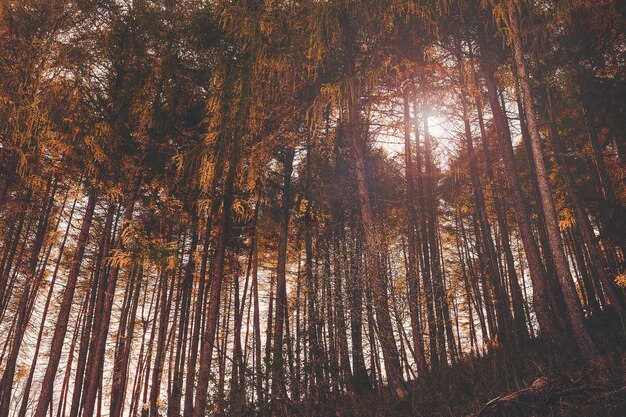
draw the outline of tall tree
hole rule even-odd
[[[518,14],[518,9],[512,0],[506,0],[509,33],[516,67],[519,77],[526,118],[530,135],[534,162],[536,169],[541,201],[544,211],[544,218],[551,253],[554,259],[558,277],[565,300],[566,307],[576,341],[582,353],[594,357],[599,355],[584,325],[582,312],[567,260],[558,226],[556,211],[548,180],[548,175],[545,165],[543,149],[536,118],[535,107],[525,60],[522,49]]]

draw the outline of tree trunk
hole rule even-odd
[[[589,334],[585,328],[579,299],[575,289],[563,248],[555,207],[549,184],[547,170],[545,166],[541,141],[536,121],[536,115],[532,98],[529,76],[526,69],[525,59],[523,55],[516,7],[513,0],[507,0],[506,4],[509,21],[509,32],[513,49],[515,62],[521,86],[521,91],[531,142],[541,200],[543,206],[545,223],[550,248],[555,264],[559,281],[563,292],[565,304],[575,338],[581,353],[595,358],[598,354]]]
[[[605,258],[600,247],[593,231],[593,228],[575,189],[575,182],[569,169],[569,165],[564,156],[566,151],[560,140],[557,127],[552,111],[552,107],[550,95],[548,91],[549,114],[551,134],[550,135],[558,162],[561,167],[561,171],[567,193],[567,197],[573,210],[577,224],[589,253],[589,257],[593,271],[600,279],[602,287],[610,302],[611,307],[620,318],[623,324],[626,319],[626,313],[623,301],[613,286],[607,272],[608,266],[605,262]]]
[[[508,187],[520,234],[527,260],[533,285],[533,301],[539,325],[543,333],[549,338],[557,340],[561,338],[561,333],[554,314],[550,309],[547,280],[536,240],[533,235],[528,209],[525,204],[518,175],[515,169],[515,160],[510,137],[508,133],[507,123],[498,99],[495,81],[495,73],[490,61],[492,57],[488,55],[489,50],[485,40],[481,40],[481,61],[488,98],[493,116],[494,125],[502,158],[504,173]]]
[[[183,286],[183,291],[181,303],[181,314],[178,326],[179,332],[176,350],[172,391],[172,395],[168,400],[168,417],[179,417],[181,414],[181,407],[184,369],[190,320],[191,317],[193,286],[195,266],[195,252],[197,248],[198,238],[198,217],[196,211],[198,207],[194,207],[191,222],[191,240],[189,248],[189,253],[184,275]]]
[[[509,302],[501,285],[502,280],[497,266],[497,255],[492,236],[490,224],[487,214],[480,176],[476,160],[477,156],[474,151],[473,141],[469,118],[469,113],[466,94],[464,90],[466,86],[464,64],[461,58],[461,47],[459,41],[457,47],[457,58],[459,62],[459,72],[461,87],[460,98],[462,106],[464,125],[465,141],[472,189],[482,245],[485,251],[486,258],[485,260],[488,283],[493,292],[493,298],[497,321],[498,338],[500,343],[505,344],[512,342],[511,315],[509,307]]]
[[[31,311],[32,302],[35,298],[40,284],[36,270],[39,257],[48,228],[49,219],[52,203],[49,199],[52,199],[55,195],[57,183],[51,188],[51,180],[49,180],[47,188],[43,196],[44,206],[40,215],[36,231],[30,252],[30,257],[28,265],[27,274],[28,278],[19,300],[15,328],[10,351],[6,361],[6,365],[0,383],[0,417],[8,417],[10,409],[10,402],[13,392],[15,370],[19,353],[28,325],[28,321]]]
[[[404,121],[406,190],[407,204],[407,214],[408,258],[406,274],[409,290],[409,298],[408,302],[413,346],[415,353],[417,369],[419,376],[424,376],[428,371],[424,350],[422,332],[419,314],[419,287],[417,253],[417,244],[416,240],[417,232],[417,214],[415,208],[415,201],[414,190],[415,188],[412,155],[412,149],[411,132],[412,128],[410,114],[409,92],[407,89],[403,95]]]
[[[106,342],[108,335],[115,290],[120,268],[118,265],[110,267],[107,278],[106,285],[103,289],[103,297],[97,310],[101,312],[101,321],[97,323],[95,337],[93,344],[93,351],[90,351],[90,362],[91,366],[88,370],[86,380],[88,385],[87,386],[83,408],[83,412],[85,416],[94,414],[96,399],[99,390],[100,380],[99,376],[103,371],[105,348]],[[122,238],[124,229],[129,226],[131,220],[132,220],[135,203],[137,199],[143,176],[141,169],[136,175],[131,193],[125,208],[123,225],[116,243],[116,250],[122,250],[123,246]]]
[[[96,203],[96,194],[94,190],[89,192],[89,197],[83,218],[80,231],[65,287],[54,333],[50,347],[49,360],[42,382],[42,388],[34,415],[36,417],[45,417],[48,406],[51,400],[54,381],[64,344],[73,299],[82,261],[89,237],[89,233],[92,221]]]
[[[436,198],[434,192],[434,164],[432,156],[432,144],[428,126],[428,113],[427,108],[424,108],[423,116],[424,120],[424,154],[425,176],[425,192],[427,221],[428,243],[430,254],[430,267],[434,293],[434,300],[437,317],[436,325],[437,331],[437,348],[439,365],[447,366],[448,362],[446,350],[444,309],[447,309],[447,301],[444,288],[443,279],[436,226],[437,217],[436,208]]]
[[[294,150],[290,148],[284,150],[283,161],[283,182],[281,202],[277,266],[276,273],[276,295],[273,343],[272,384],[272,395],[275,402],[272,408],[274,414],[287,415],[286,402],[288,400],[285,382],[284,359],[284,333],[287,305],[286,278],[287,249],[289,225],[289,213],[291,200],[290,191],[291,177],[293,168]]]
[[[239,139],[240,131],[234,131],[230,149],[230,159],[223,191],[223,205],[216,234],[212,268],[210,292],[208,302],[207,325],[202,338],[199,375],[196,390],[196,399],[193,412],[193,417],[204,417],[206,408],[212,356],[219,316],[220,299],[224,268],[224,260],[227,240],[231,219],[231,212],[234,200],[235,184],[239,162]]]

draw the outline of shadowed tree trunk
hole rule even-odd
[[[566,152],[560,140],[556,123],[554,119],[552,105],[549,91],[547,91],[549,107],[548,108],[551,132],[550,137],[554,146],[557,159],[561,168],[561,173],[563,177],[568,199],[574,212],[575,219],[589,253],[589,258],[593,272],[598,275],[604,291],[609,299],[611,307],[620,318],[623,324],[626,319],[626,315],[623,300],[613,286],[607,272],[608,268],[604,256],[596,238],[589,218],[584,211],[582,204],[575,189],[574,180],[570,171],[569,166],[565,158]]]
[[[286,415],[287,411],[285,401],[288,400],[285,382],[284,357],[284,331],[287,308],[286,274],[287,248],[289,225],[289,212],[291,203],[290,188],[294,157],[295,153],[293,149],[285,149],[283,157],[283,182],[280,215],[280,225],[276,279],[276,295],[274,329],[272,376],[272,395],[275,402],[272,408],[274,413],[280,415]]]
[[[563,292],[565,304],[574,335],[579,348],[583,354],[592,357],[597,357],[598,353],[584,325],[580,303],[574,285],[564,251],[558,224],[555,206],[551,192],[545,165],[541,141],[537,124],[529,78],[526,68],[526,64],[522,49],[517,10],[513,0],[507,0],[506,5],[509,21],[508,25],[515,63],[519,78],[522,96],[531,142],[541,200],[544,212],[544,217],[550,251],[554,259],[558,278]]]
[[[483,187],[481,182],[477,164],[469,118],[468,101],[465,93],[466,85],[464,62],[461,57],[461,43],[457,41],[457,55],[461,87],[460,98],[462,106],[466,150],[468,156],[469,172],[482,245],[486,256],[485,262],[487,275],[488,286],[493,293],[493,298],[497,320],[498,342],[505,344],[514,341],[511,326],[512,317],[509,307],[509,302],[501,285],[502,280],[497,266],[497,255],[492,236],[490,223],[487,214],[483,192]]]
[[[86,377],[87,387],[83,407],[83,411],[84,415],[91,415],[94,413],[95,405],[100,383],[100,375],[103,369],[104,363],[105,346],[108,335],[114,296],[117,281],[120,270],[120,265],[114,265],[109,268],[108,274],[106,274],[106,285],[102,288],[103,292],[96,309],[100,315],[99,321],[94,320],[95,328],[95,333],[92,337],[94,338],[89,355],[89,362],[93,365],[87,369]],[[136,202],[144,173],[140,170],[135,176],[133,187],[125,207],[124,216],[120,232],[116,242],[115,250],[120,252],[123,248],[123,239],[124,229],[130,226]]]
[[[196,399],[193,412],[193,417],[203,417],[206,409],[208,390],[212,357],[219,315],[220,299],[224,268],[224,260],[227,236],[231,220],[231,212],[234,200],[235,184],[240,154],[240,131],[236,130],[232,135],[232,141],[230,145],[230,158],[223,190],[223,203],[216,234],[209,294],[207,314],[207,324],[202,337],[199,374],[196,390]]]
[[[414,180],[411,133],[412,129],[410,111],[409,90],[407,89],[403,94],[404,122],[405,171],[406,175],[406,187],[407,209],[408,216],[407,220],[408,254],[407,271],[406,271],[409,290],[409,307],[412,341],[416,359],[416,363],[419,376],[424,376],[428,371],[425,355],[419,311],[419,286],[417,252],[417,214],[415,208],[415,200],[414,191],[415,187]]]
[[[10,410],[9,404],[13,391],[15,371],[18,357],[27,328],[33,300],[36,298],[36,294],[40,284],[40,279],[38,279],[37,268],[38,261],[48,227],[49,218],[52,205],[52,200],[56,192],[57,184],[56,179],[54,186],[51,186],[52,179],[49,179],[47,188],[43,195],[44,206],[40,215],[36,231],[30,252],[30,258],[28,264],[27,275],[29,278],[25,284],[18,302],[15,328],[15,332],[12,339],[11,348],[6,361],[6,365],[0,381],[0,417],[7,417]]]
[[[69,274],[65,285],[65,289],[51,344],[48,364],[42,382],[42,387],[40,395],[34,415],[36,417],[45,417],[46,412],[50,402],[54,385],[53,381],[55,377],[63,348],[73,299],[82,261],[89,237],[89,233],[96,203],[96,193],[92,190],[89,194],[89,199],[83,217],[80,231],[75,252],[72,261]]]
[[[429,336],[429,350],[431,367],[435,367],[439,365],[439,360],[437,350],[437,333],[434,303],[434,295],[432,282],[427,223],[427,214],[425,198],[424,175],[422,167],[422,153],[420,148],[419,129],[419,107],[416,100],[414,103],[414,126],[416,149],[417,196],[420,220],[419,227],[419,240],[421,240],[422,275],[424,283],[424,289],[426,305]]]
[[[541,329],[546,336],[557,340],[561,338],[561,332],[553,313],[550,308],[547,280],[536,240],[533,236],[529,214],[522,193],[519,178],[514,165],[515,158],[505,118],[497,94],[494,69],[490,61],[489,49],[485,45],[486,40],[481,39],[481,62],[488,99],[491,109],[495,129],[499,144],[499,148],[502,158],[504,175],[509,189],[514,211],[527,260],[533,285],[533,300],[538,322]]]
[[[360,92],[359,83],[356,77],[354,65],[354,56],[355,40],[347,10],[341,10],[339,18],[342,24],[342,43],[344,48],[346,71],[348,78],[346,91],[348,115],[349,119],[346,130],[354,157],[354,166],[358,195],[361,221],[363,229],[368,273],[371,278],[373,302],[376,311],[377,331],[380,341],[388,380],[393,396],[400,399],[405,397],[407,393],[402,376],[402,372],[398,352],[393,333],[393,328],[389,311],[388,299],[384,271],[381,263],[378,239],[366,179],[365,154],[365,145],[360,125],[360,121],[358,96]]]
[[[437,318],[436,322],[437,336],[437,348],[439,365],[447,366],[448,362],[446,350],[446,336],[445,332],[447,301],[444,285],[444,278],[441,264],[436,223],[437,217],[436,198],[434,194],[434,163],[432,153],[433,147],[428,125],[428,111],[426,106],[423,110],[424,135],[425,195],[426,222],[428,237],[428,243],[430,254],[430,266],[433,289],[435,308]],[[448,340],[449,345],[455,342]]]

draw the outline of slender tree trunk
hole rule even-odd
[[[348,299],[350,310],[350,321],[351,337],[352,355],[354,386],[358,395],[371,390],[370,380],[367,372],[363,350],[363,339],[362,296],[361,265],[361,252],[354,237],[351,238],[350,275],[347,281]]]
[[[36,271],[38,260],[47,230],[52,202],[48,200],[53,198],[56,191],[56,179],[55,184],[51,189],[51,179],[43,196],[44,208],[39,218],[38,224],[33,243],[30,249],[30,257],[27,272],[29,278],[26,282],[18,304],[17,317],[15,328],[10,351],[6,361],[6,365],[0,383],[0,417],[8,417],[10,409],[10,402],[13,392],[15,370],[19,353],[28,324],[28,320],[31,312],[29,307],[36,296],[40,281],[37,276]]]
[[[80,334],[80,324],[84,317],[89,303],[89,297],[85,295],[76,323],[77,323],[68,352],[68,357],[65,369],[65,376],[61,388],[60,397],[59,395],[60,400],[58,405],[56,417],[67,416],[66,411],[68,395],[68,391],[72,367],[75,354],[74,354],[77,341]]]
[[[245,275],[245,279],[242,297],[239,296],[239,270],[236,271],[233,284],[235,288],[234,295],[235,299],[233,347],[233,356],[231,372],[231,383],[230,401],[231,407],[235,407],[242,402],[245,398],[245,387],[244,372],[245,360],[241,340],[241,330],[245,308],[248,289],[252,267],[254,254],[254,244],[256,225],[254,225],[251,236],[251,244],[249,249],[248,260]],[[237,412],[236,407],[233,412]]]
[[[527,260],[533,285],[533,301],[539,325],[543,333],[549,338],[558,340],[562,337],[554,313],[550,309],[547,278],[542,264],[538,246],[532,232],[530,217],[523,197],[519,178],[514,166],[515,160],[513,150],[504,115],[497,96],[494,69],[489,61],[491,57],[488,53],[489,49],[485,45],[485,41],[481,40],[482,61],[481,61],[488,98],[493,116],[494,125],[499,143],[500,152],[502,156],[504,175],[507,182],[520,234]]]
[[[373,301],[376,312],[377,327],[387,374],[394,398],[404,398],[407,392],[404,386],[397,348],[393,334],[391,318],[389,312],[386,283],[381,264],[379,253],[377,249],[379,242],[374,224],[373,216],[369,194],[367,188],[363,145],[358,132],[358,106],[355,102],[350,106],[350,134],[352,141],[352,148],[355,159],[355,170],[358,189],[361,217],[364,233],[364,243],[366,248],[368,269],[372,280]]]
[[[211,278],[210,291],[208,302],[207,319],[206,328],[203,335],[200,353],[200,364],[199,375],[196,390],[196,399],[193,412],[193,417],[204,417],[206,408],[212,356],[219,316],[220,299],[224,268],[224,260],[226,245],[231,219],[231,211],[234,199],[235,183],[239,161],[239,136],[242,132],[234,131],[230,151],[230,159],[223,191],[223,204],[216,234]]]
[[[326,327],[325,337],[328,339],[324,349],[328,356],[328,365],[329,369],[330,385],[335,396],[339,396],[339,370],[338,351],[336,339],[334,307],[332,291],[332,279],[330,255],[330,251],[327,237],[325,237],[323,244],[323,260],[324,270],[322,286],[322,293],[324,294],[323,303],[326,312],[325,319],[323,323]],[[324,317],[323,313],[320,317]]]
[[[283,182],[280,215],[280,225],[276,279],[276,298],[273,341],[272,386],[272,395],[275,402],[273,408],[273,414],[286,415],[287,411],[285,401],[288,400],[285,382],[284,357],[284,333],[287,305],[286,276],[287,249],[289,225],[289,213],[291,200],[290,191],[291,178],[293,167],[294,149],[284,149],[283,162]]]
[[[176,283],[174,279],[169,280],[170,276],[169,271],[162,271],[160,283],[163,292],[160,308],[157,340],[153,371],[152,374],[152,380],[149,403],[150,407],[150,416],[154,417],[158,416],[158,403],[161,386],[163,364],[165,359],[168,324],[172,302],[174,287]],[[167,285],[171,280],[171,283],[168,287]]]
[[[376,311],[377,327],[384,359],[386,371],[392,394],[395,398],[404,398],[407,393],[404,383],[398,353],[393,334],[393,329],[389,309],[386,284],[380,258],[380,251],[378,247],[378,239],[366,179],[365,156],[365,144],[362,136],[360,122],[360,109],[358,97],[360,93],[359,82],[356,77],[355,60],[356,41],[349,14],[343,7],[339,14],[339,18],[342,25],[342,44],[345,49],[345,69],[349,85],[346,97],[346,101],[349,117],[347,133],[349,137],[354,159],[354,166],[359,200],[360,214],[364,235],[364,239],[367,255],[368,272],[371,277],[374,307]]]
[[[477,292],[478,281],[475,275],[475,270],[474,263],[472,258],[470,245],[465,231],[465,227],[462,219],[460,219],[459,223],[464,252],[467,260],[469,280],[469,284],[473,298],[477,314],[479,319],[479,323],[481,330],[483,351],[485,346],[490,340],[490,336],[485,319],[485,314],[483,310],[483,298],[478,290]]]
[[[83,384],[86,371],[86,366],[91,337],[95,327],[96,303],[102,290],[101,287],[104,283],[107,269],[102,267],[104,257],[108,255],[115,208],[115,204],[109,204],[105,217],[105,222],[94,270],[92,275],[88,302],[87,312],[82,326],[81,339],[79,347],[79,352],[74,380],[74,385],[70,410],[70,417],[74,417],[78,416],[81,400],[84,396]]]
[[[188,258],[184,276],[181,309],[181,314],[179,324],[179,336],[177,341],[172,391],[172,395],[168,400],[168,416],[173,417],[179,417],[181,413],[181,407],[185,359],[187,348],[187,343],[192,306],[193,283],[194,279],[195,263],[195,252],[197,248],[198,238],[198,220],[197,213],[193,212],[191,226],[191,239]],[[194,206],[193,211],[198,210]]]
[[[342,381],[343,384],[350,383],[347,387],[350,393],[354,391],[351,383],[353,379],[351,367],[350,366],[345,313],[344,308],[344,293],[342,283],[345,277],[342,276],[341,253],[342,253],[339,239],[336,235],[333,240],[334,257],[334,266],[333,270],[334,281],[335,327],[337,334],[337,342],[339,350],[339,363]],[[343,226],[339,224],[340,231],[339,234],[343,234]]]
[[[258,221],[260,206],[260,198],[256,203],[254,219],[253,257],[252,274],[252,288],[254,299],[254,305],[253,322],[255,365],[255,385],[257,396],[257,401],[262,404],[264,400],[263,393],[262,376],[261,341],[260,314],[259,292],[258,283],[258,241],[259,237],[258,232]]]
[[[129,298],[128,314],[125,321],[125,328],[122,334],[123,336],[119,342],[119,353],[115,359],[113,375],[113,385],[111,391],[110,416],[119,417],[123,415],[128,385],[128,376],[132,342],[135,328],[137,312],[143,277],[143,268],[139,266],[139,271],[129,285],[131,290],[132,299]]]
[[[73,300],[81,265],[88,239],[96,203],[96,194],[93,190],[89,192],[89,197],[83,218],[79,236],[67,279],[51,345],[48,364],[42,380],[42,388],[34,415],[36,417],[45,417],[52,396],[52,392],[54,385],[54,381],[64,344],[66,334]]]
[[[507,226],[505,211],[502,206],[502,202],[497,187],[489,141],[484,125],[482,105],[477,99],[477,110],[482,142],[483,152],[485,160],[487,175],[490,183],[494,209],[501,234],[501,241],[504,252],[511,292],[514,317],[514,321],[515,329],[520,341],[522,342],[528,339],[528,329],[526,326],[524,317],[524,300],[516,271],[514,258],[509,237],[509,229]]]
[[[584,325],[580,304],[570,272],[568,263],[564,252],[554,203],[549,184],[547,170],[545,166],[541,141],[537,125],[529,78],[523,54],[516,6],[513,0],[507,0],[506,4],[509,21],[509,33],[513,48],[515,63],[519,77],[526,119],[528,125],[540,194],[540,198],[544,209],[545,224],[551,253],[554,259],[558,278],[563,292],[565,304],[574,335],[579,348],[582,354],[597,358],[598,353]]]
[[[551,133],[550,137],[555,148],[555,152],[558,162],[561,167],[561,171],[567,193],[567,197],[573,210],[577,224],[589,253],[589,257],[593,271],[600,279],[602,287],[610,302],[611,307],[620,318],[623,325],[626,318],[626,312],[623,300],[619,295],[613,286],[607,272],[608,266],[605,261],[602,251],[593,231],[593,228],[575,189],[575,181],[569,169],[569,165],[565,159],[565,150],[560,140],[556,123],[554,119],[550,94],[548,91],[549,113],[550,125]]]
[[[422,332],[419,314],[419,287],[417,253],[417,244],[416,240],[417,232],[417,214],[415,208],[415,203],[414,188],[415,190],[412,154],[411,132],[412,128],[410,114],[409,92],[407,89],[403,95],[404,121],[406,189],[407,205],[407,226],[408,246],[407,279],[409,290],[409,298],[408,302],[413,346],[415,353],[417,369],[420,376],[425,375],[428,371],[424,350]]]
[[[103,289],[104,292],[101,301],[100,308],[96,307],[98,311],[101,311],[101,320],[96,328],[95,338],[90,356],[92,366],[88,369],[86,378],[87,384],[87,388],[83,408],[83,412],[85,416],[94,414],[96,399],[99,390],[100,380],[99,376],[103,371],[105,347],[108,336],[113,300],[120,268],[116,265],[110,267],[108,274],[106,285]],[[128,227],[132,218],[135,205],[143,177],[141,169],[136,175],[131,193],[125,208],[123,225],[116,243],[116,250],[121,250],[123,247],[123,237],[124,229]]]
[[[416,149],[417,195],[420,218],[419,231],[419,236],[422,246],[421,250],[422,262],[422,275],[424,283],[424,289],[427,313],[427,317],[429,333],[429,348],[431,367],[437,367],[439,363],[439,359],[437,351],[437,336],[436,319],[434,305],[434,294],[431,273],[431,268],[427,222],[428,216],[425,198],[424,175],[422,167],[422,153],[420,149],[419,130],[419,123],[418,119],[419,109],[416,100],[414,103],[414,126]]]
[[[33,378],[36,370],[45,327],[48,321],[48,313],[52,297],[54,293],[56,281],[60,264],[64,254],[65,247],[69,233],[74,215],[77,200],[75,197],[67,221],[68,226],[64,233],[63,239],[59,248],[55,268],[50,281],[48,293],[42,314],[37,340],[28,378],[25,384],[23,391],[22,403],[19,412],[18,416],[23,417],[26,415]],[[65,194],[62,205],[59,210],[59,215],[54,230],[57,231],[61,222],[69,190]],[[45,273],[47,260],[55,243],[50,243],[49,248],[46,255],[46,259],[40,271],[40,275]],[[39,279],[43,279],[42,275]]]
[[[457,230],[456,239],[457,252],[459,259],[463,281],[468,314],[469,333],[470,343],[470,353],[473,355],[478,352],[476,332],[475,328],[472,304],[474,302],[470,288],[464,254],[458,232]],[[459,225],[462,221],[457,215],[456,221],[458,230]],[[459,341],[461,340],[459,336]]]
[[[217,216],[220,205],[222,202],[221,198],[215,195],[218,183],[222,177],[224,164],[219,162],[216,167],[212,180],[210,188],[210,194],[213,200],[206,220],[203,247],[202,258],[199,275],[197,295],[196,294],[195,308],[190,354],[188,360],[187,375],[185,385],[185,394],[184,417],[191,417],[193,410],[193,403],[194,385],[196,374],[197,361],[201,330],[203,329],[203,314],[205,310],[205,300],[207,285],[206,279],[213,220]],[[218,151],[218,157],[221,156],[221,151]]]
[[[529,177],[533,190],[533,195],[537,197],[536,202],[537,208],[536,213],[535,227],[539,240],[544,260],[548,287],[548,295],[552,310],[562,329],[568,329],[565,319],[566,315],[562,292],[557,278],[557,274],[555,265],[548,241],[548,236],[544,226],[545,222],[544,209],[540,198],[538,198],[540,194],[535,164],[532,154],[532,148],[530,136],[523,108],[522,99],[518,82],[515,89],[522,141],[528,162],[528,168],[530,173]],[[504,98],[501,90],[500,93],[500,98],[504,109]]]
[[[459,61],[461,89],[460,96],[463,112],[465,140],[470,172],[470,177],[480,232],[480,236],[486,257],[485,261],[488,283],[493,292],[493,298],[497,320],[497,326],[499,342],[504,344],[512,342],[511,315],[509,308],[509,302],[501,285],[502,280],[497,265],[497,255],[487,214],[480,176],[476,160],[477,156],[474,151],[473,141],[469,118],[469,112],[466,94],[463,90],[466,86],[464,65],[461,59],[461,47],[459,41],[457,55]]]
[[[424,122],[424,154],[425,176],[425,190],[428,238],[430,255],[430,267],[434,293],[435,308],[437,315],[436,327],[437,329],[437,348],[439,365],[447,366],[448,362],[446,350],[445,322],[444,311],[447,307],[447,300],[445,296],[445,291],[443,283],[443,275],[441,264],[436,226],[437,217],[436,208],[436,198],[434,192],[434,164],[432,156],[432,145],[428,125],[428,115],[426,107],[423,114]]]
[[[449,288],[446,278],[446,273],[445,264],[442,257],[441,263],[442,275],[442,282],[444,291],[443,314],[444,324],[446,333],[448,352],[452,363],[456,362],[457,356],[457,342],[455,338],[452,326],[452,322],[450,312],[450,303]],[[444,254],[441,240],[441,236],[438,232],[438,239],[439,253]]]
[[[596,292],[592,281],[591,272],[587,264],[587,257],[584,252],[584,248],[579,241],[580,235],[570,228],[567,232],[566,241],[568,237],[572,255],[576,262],[579,282],[582,281],[581,286],[582,286],[581,291],[583,291],[584,304],[589,315],[600,314],[601,309]]]

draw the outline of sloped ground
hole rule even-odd
[[[387,402],[380,396],[371,395],[367,398],[344,399],[322,405],[317,414],[348,416],[459,416],[484,417],[505,416],[509,417],[544,416],[626,416],[626,338],[617,321],[608,317],[598,317],[590,325],[596,344],[602,355],[601,363],[584,360],[574,351],[547,345],[538,340],[525,347],[515,350],[502,350],[481,358],[468,358],[452,367],[434,372],[423,380],[412,384],[410,396],[398,404]]]
[[[591,385],[584,383],[580,380],[572,381],[564,377],[552,378],[540,377],[534,381],[531,387],[496,398],[488,403],[477,415],[478,417],[556,415],[563,415],[572,416],[583,415],[622,416],[626,415],[626,384],[619,387],[609,385]]]

